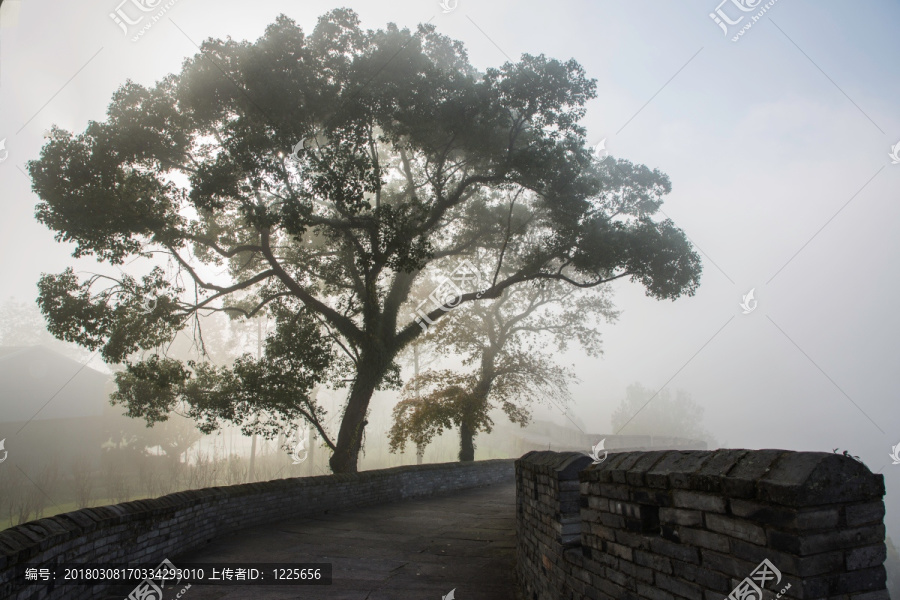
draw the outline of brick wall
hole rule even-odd
[[[526,431],[516,427],[510,428],[507,438],[514,440],[513,446],[519,451],[512,454],[520,456],[532,450],[551,450],[559,452],[578,451],[590,448],[603,439],[605,449],[611,452],[666,450],[707,450],[707,443],[702,440],[665,436],[604,434],[580,432],[550,423],[543,422],[537,427],[530,426]]]
[[[729,595],[737,586],[762,588],[764,599],[781,598],[828,600],[890,600],[885,587],[884,479],[851,458],[829,453],[774,450],[628,452],[612,454],[599,466],[579,453],[530,452],[516,462],[517,506],[517,575],[525,600],[721,600],[731,597],[758,600],[758,596]]]
[[[513,480],[513,460],[491,460],[466,463],[452,463],[409,466],[350,474],[297,478],[181,492],[157,498],[77,511],[29,522],[0,532],[0,599],[92,598],[104,590],[100,587],[61,586],[50,591],[44,586],[22,586],[14,577],[16,565],[50,566],[60,563],[125,564],[133,562],[154,567],[164,558],[200,547],[216,536],[254,525],[327,511],[444,493],[466,488]]]

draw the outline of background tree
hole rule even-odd
[[[53,336],[47,329],[46,324],[37,305],[33,303],[20,302],[11,296],[0,304],[0,345],[7,346],[21,346],[44,345],[51,349],[79,362],[85,362],[91,354],[75,344],[63,342]]]
[[[128,81],[113,95],[106,122],[93,122],[77,137],[56,127],[29,171],[38,197],[37,218],[75,246],[74,256],[92,255],[115,265],[137,256],[169,255],[179,268],[171,278],[158,266],[142,277],[94,275],[82,281],[70,270],[41,277],[39,301],[53,335],[100,351],[105,361],[126,364],[115,400],[127,405],[130,416],[161,421],[179,401],[191,404],[190,413],[207,431],[229,421],[267,435],[300,417],[310,421],[333,452],[330,463],[335,472],[355,471],[371,397],[376,388],[398,385],[396,355],[422,332],[417,322],[401,318],[411,288],[423,270],[445,270],[466,256],[492,275],[486,289],[464,293],[453,305],[499,297],[504,289],[538,280],[562,281],[585,289],[624,277],[643,284],[651,297],[672,299],[697,289],[700,259],[671,221],[652,219],[671,186],[665,174],[622,160],[595,161],[578,124],[596,87],[577,62],[528,55],[480,74],[471,66],[463,46],[422,24],[416,34],[391,24],[381,31],[362,30],[354,12],[342,9],[325,14],[309,37],[289,18],[281,15],[256,43],[209,39],[181,70],[148,89]],[[248,319],[266,310],[277,319],[262,359],[240,358],[230,369],[165,357],[166,344],[201,315],[225,310]],[[323,411],[308,394],[315,385],[350,383],[336,441],[322,425]],[[140,310],[146,293],[160,297],[152,313]],[[430,321],[446,316],[445,306],[429,311]]]
[[[683,390],[677,390],[674,397],[669,389],[663,389],[654,397],[654,391],[635,383],[627,387],[625,396],[612,416],[613,431],[625,435],[643,435],[677,437],[699,440],[706,440],[712,448],[719,447],[716,438],[701,425],[705,409],[695,401]]]
[[[419,384],[413,384],[411,391],[412,397],[417,403],[421,398],[421,393],[419,376],[441,358],[433,344],[429,344],[427,336],[420,336],[402,350],[400,354],[401,365],[411,367],[411,374],[413,379],[418,379]],[[429,296],[434,290],[439,288],[441,282],[433,276],[425,276],[419,278],[416,286],[412,288],[408,300],[412,304],[417,307],[429,301]],[[417,464],[422,464],[424,458],[425,444],[415,443]]]
[[[418,382],[413,385],[411,392],[413,401],[417,402],[421,401],[421,381],[420,376],[434,363],[440,358],[437,354],[429,350],[429,345],[425,343],[421,338],[417,338],[401,354],[401,363],[411,367],[412,378]],[[422,464],[424,457],[425,445],[416,443],[416,454],[417,464]]]
[[[574,373],[560,365],[553,358],[554,354],[566,351],[573,340],[580,345],[588,356],[599,356],[601,352],[600,320],[613,321],[617,315],[609,298],[609,290],[605,287],[590,295],[574,293],[570,287],[559,283],[542,283],[537,285],[508,289],[497,300],[476,303],[462,310],[452,319],[440,321],[429,333],[430,344],[446,353],[463,356],[463,367],[474,367],[468,372],[456,372],[450,369],[426,372],[406,383],[401,400],[394,409],[394,423],[389,434],[391,451],[403,450],[408,440],[422,447],[452,425],[458,428],[460,439],[459,461],[474,461],[474,437],[481,432],[491,432],[493,423],[490,414],[493,409],[501,409],[511,421],[524,427],[530,420],[530,405],[535,400],[548,402],[561,409],[569,399],[568,384],[575,379]]]

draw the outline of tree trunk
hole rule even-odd
[[[307,456],[308,458],[306,468],[307,476],[312,476],[316,473],[314,472],[315,454],[315,442],[316,432],[313,426],[309,423],[307,430],[307,448],[308,452]]]
[[[474,461],[474,452],[475,448],[474,443],[474,438],[475,432],[468,422],[464,420],[460,427],[460,449],[459,458],[460,462],[469,462]]]
[[[255,482],[255,462],[256,454],[257,438],[256,433],[252,435],[251,451],[248,470],[248,482]]]
[[[420,348],[418,343],[413,343],[414,368],[415,396],[416,400],[420,400],[420,384],[419,377],[420,371],[419,364]],[[416,447],[416,464],[419,465],[423,464],[423,458],[425,449],[423,445],[417,444]]]
[[[329,461],[333,473],[357,473],[358,456],[361,446],[364,429],[367,423],[365,418],[368,406],[375,389],[384,375],[387,368],[366,359],[365,353],[360,360],[356,379],[353,384],[343,416],[335,449]]]

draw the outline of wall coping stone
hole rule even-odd
[[[578,473],[593,462],[591,458],[585,454],[576,452],[531,451],[518,460],[526,460],[532,464],[544,467],[549,471],[553,471],[557,473],[558,478],[562,480],[573,480],[578,478]]]
[[[707,491],[744,499],[752,499],[795,507],[803,507],[859,501],[876,496],[884,496],[884,475],[872,473],[866,466],[851,458],[828,452],[799,452],[784,450],[728,450],[710,451],[661,451],[616,453],[604,462],[584,468],[580,475],[581,482],[626,483],[626,474],[634,481],[633,485],[645,485],[649,487]],[[551,456],[542,456],[537,460],[536,454],[548,454],[531,452],[519,460],[542,466],[553,461]],[[569,456],[578,453],[558,453]],[[568,456],[563,462],[570,465]]]

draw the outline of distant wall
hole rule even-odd
[[[0,598],[29,599],[95,598],[105,587],[59,586],[47,593],[47,587],[42,585],[25,586],[21,580],[13,580],[17,565],[45,567],[65,562],[102,564],[138,562],[143,565],[155,566],[164,559],[202,546],[214,537],[250,526],[290,518],[384,502],[391,502],[513,480],[513,460],[486,461],[408,466],[360,473],[288,479],[180,492],[157,498],[77,511],[29,522],[0,532]]]
[[[579,452],[589,452],[592,447],[603,440],[605,450],[612,452],[666,450],[708,450],[707,444],[704,440],[665,436],[600,434],[584,433],[547,423],[541,423],[542,427],[529,426],[528,430],[520,431],[518,427],[508,435],[508,439],[513,440],[512,456],[521,456],[530,451],[539,451],[550,450],[558,452],[574,451]]]
[[[589,599],[596,600],[718,600],[759,596],[730,595],[736,587],[758,585],[768,600],[789,586],[783,598],[829,600],[890,600],[885,585],[884,479],[853,459],[835,454],[778,450],[720,450],[716,451],[661,451],[612,454],[599,466],[579,453],[531,452],[516,461],[517,509],[517,575],[526,600]]]

